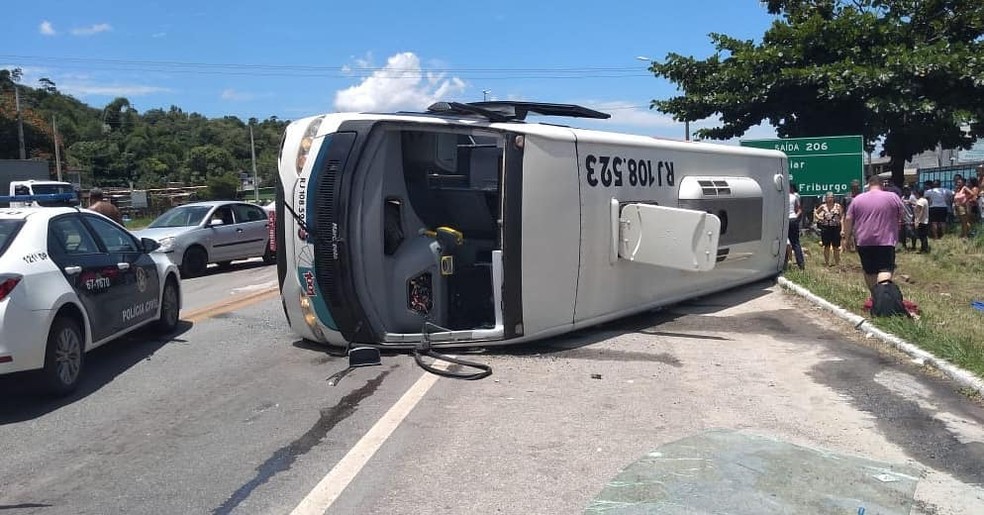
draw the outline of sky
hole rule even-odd
[[[35,1],[5,9],[5,30],[0,33],[0,68],[21,67],[29,86],[46,76],[61,90],[99,108],[122,95],[139,111],[174,106],[211,117],[227,116],[292,119],[324,112],[422,110],[435,101],[517,100],[579,104],[612,114],[609,121],[551,120],[572,125],[678,139],[684,137],[684,125],[648,107],[650,100],[669,98],[676,93],[674,85],[647,72],[648,59],[662,60],[670,52],[704,58],[714,52],[707,34],[717,31],[741,38],[758,39],[773,20],[758,0],[621,1],[503,1],[471,3],[433,0],[340,2],[168,1]],[[775,137],[771,127],[754,127],[745,137]],[[693,124],[692,129],[714,123],[710,120]]]

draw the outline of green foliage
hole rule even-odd
[[[206,181],[207,187],[205,195],[208,199],[221,200],[230,200],[235,199],[240,183],[239,179],[235,174],[229,173],[211,175]]]
[[[721,126],[696,131],[699,137],[717,139],[737,137],[764,120],[775,126],[780,137],[862,134],[868,145],[883,136],[885,153],[892,158],[893,179],[901,183],[904,160],[939,143],[951,148],[968,148],[984,131],[984,2],[976,0],[770,0],[764,2],[770,13],[778,16],[759,42],[738,39],[722,34],[710,34],[716,53],[704,60],[672,53],[649,69],[657,76],[667,78],[681,88],[684,94],[665,100],[653,100],[652,106],[681,120],[694,121],[720,115]],[[961,133],[960,124],[972,121],[970,134]]]
[[[63,161],[68,167],[82,171],[83,185],[126,186],[131,180],[139,187],[162,187],[166,181],[202,186],[209,178],[251,170],[249,130],[246,121],[233,116],[211,119],[196,113],[187,113],[177,107],[151,109],[141,114],[124,98],[117,98],[104,106],[92,107],[58,91],[56,83],[46,78],[39,79],[35,88],[22,83],[20,70],[0,70],[0,159],[18,158],[18,149],[14,87],[19,86],[27,152],[30,157],[54,160],[54,141],[51,121],[56,116]],[[276,173],[276,163],[281,137],[288,122],[272,117],[265,120],[252,119],[257,158],[257,169],[262,184],[270,184]]]

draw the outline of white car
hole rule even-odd
[[[188,204],[173,208],[158,217],[146,229],[135,232],[138,236],[154,239],[161,245],[157,252],[167,254],[175,264],[179,266],[183,277],[195,277],[204,273],[209,263],[218,263],[220,267],[226,267],[234,260],[262,257],[265,263],[272,264],[276,259],[269,243],[272,225],[265,210],[259,206],[237,201],[208,201]]]
[[[39,369],[48,390],[59,395],[69,393],[78,385],[85,364],[84,353],[144,325],[155,324],[164,333],[172,332],[177,326],[181,302],[180,282],[177,267],[164,256],[153,252],[159,244],[149,239],[140,240],[108,218],[88,210],[49,207],[41,208],[0,209],[0,375]]]

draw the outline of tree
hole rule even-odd
[[[203,177],[209,177],[213,175],[220,175],[232,171],[236,168],[235,164],[235,160],[228,150],[222,147],[210,144],[194,147],[189,150],[187,160],[187,166],[194,173]]]
[[[230,200],[235,199],[240,185],[240,181],[236,175],[232,173],[224,173],[211,176],[206,180],[207,188],[206,196],[211,199],[222,200]]]
[[[671,52],[663,62],[653,62],[650,71],[677,84],[684,94],[665,100],[654,100],[651,105],[681,121],[696,121],[719,115],[720,126],[696,131],[698,137],[716,139],[739,137],[754,125],[767,120],[781,137],[819,136],[861,134],[869,147],[882,137],[884,155],[890,156],[893,181],[902,184],[904,163],[917,153],[938,146],[967,149],[984,131],[984,5],[979,0],[767,0],[768,12],[778,16],[759,43],[716,33],[709,35],[717,52],[703,61]],[[970,133],[960,131],[964,123],[970,123]]]

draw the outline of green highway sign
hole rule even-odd
[[[863,181],[863,141],[861,136],[835,136],[831,137],[771,139],[767,140],[744,140],[740,142],[742,146],[782,151],[787,154],[790,180],[798,185],[800,194],[805,196],[822,195],[829,191],[838,194],[847,194],[850,190],[850,183],[854,180]]]

